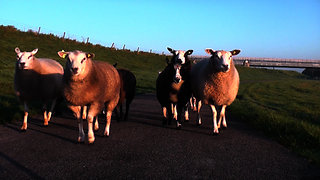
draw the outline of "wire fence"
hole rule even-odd
[[[121,44],[120,42],[103,42],[100,40],[88,37],[89,36],[84,36],[62,31],[51,30],[51,29],[44,27],[40,27],[18,23],[21,25],[15,26],[13,26],[21,31],[28,32],[32,32],[36,34],[51,34],[60,38],[65,39],[75,40],[79,42],[86,43],[90,43],[94,45],[100,45],[105,47],[114,49],[119,50],[126,50],[135,52],[139,53],[140,52],[154,53],[155,54],[165,55],[166,54],[162,51],[156,50],[138,46],[123,44],[125,43]],[[10,26],[12,25],[10,24],[6,24]]]

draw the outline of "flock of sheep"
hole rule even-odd
[[[99,126],[97,117],[103,110],[106,115],[106,124],[104,135],[109,137],[112,112],[115,110],[118,118],[127,120],[128,116],[129,106],[135,96],[136,79],[133,73],[125,69],[118,69],[106,62],[94,61],[94,54],[80,51],[67,52],[61,51],[57,52],[59,56],[66,59],[66,64],[64,69],[57,61],[50,59],[38,58],[34,57],[38,50],[36,49],[31,52],[21,52],[19,48],[15,48],[17,59],[14,80],[14,84],[15,92],[20,101],[24,103],[24,118],[21,130],[27,130],[28,106],[28,102],[35,100],[41,100],[44,105],[44,125],[47,126],[58,98],[63,96],[78,122],[79,131],[78,142],[85,142],[85,134],[83,128],[83,119],[86,119],[88,123],[88,141],[90,144],[94,142],[95,138],[93,130],[97,130]],[[197,113],[198,117],[197,124],[201,125],[201,120],[200,111],[202,103],[210,105],[213,115],[213,121],[214,133],[219,133],[219,129],[221,124],[226,128],[225,108],[233,102],[237,94],[239,86],[239,76],[232,59],[232,56],[239,54],[241,50],[225,51],[215,51],[211,49],[206,49],[206,52],[212,56],[209,60],[202,60],[193,66],[188,56],[192,54],[193,50],[184,51],[167,48],[173,55],[170,61],[167,58],[167,66],[159,75],[156,82],[156,94],[163,111],[163,125],[170,124],[173,118],[176,121],[178,130],[182,125],[183,114],[187,122],[189,120],[187,107],[191,99],[190,104]],[[126,111],[124,119],[122,113],[122,104],[126,101]],[[51,102],[51,106],[48,112],[46,105]],[[120,117],[118,114],[117,106],[120,110]],[[219,122],[216,121],[219,114]]]

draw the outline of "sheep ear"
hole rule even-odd
[[[116,63],[112,65],[115,67],[115,69],[118,63],[117,61]]]
[[[208,49],[205,49],[205,52],[210,55],[212,55],[216,52],[212,49],[210,48],[206,48]]]
[[[172,53],[173,54],[175,54],[175,50],[171,49],[173,48],[167,47],[168,51]]]
[[[236,49],[229,52],[234,56],[234,55],[238,55],[240,52],[240,50]]]
[[[58,52],[59,57],[64,58],[69,54],[69,52],[65,52],[64,50]]]
[[[17,47],[16,46],[15,51],[17,54],[21,53],[20,49]]]
[[[86,57],[92,59],[96,56],[95,55],[94,53],[86,53]]]
[[[188,52],[187,50],[185,54],[187,55],[191,55],[193,52],[193,50],[188,50]]]
[[[33,55],[34,55],[38,52],[38,48],[34,49],[31,53]]]

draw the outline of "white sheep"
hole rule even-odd
[[[62,95],[62,87],[63,67],[56,61],[51,59],[37,58],[34,56],[38,51],[38,49],[35,49],[31,52],[21,52],[18,46],[15,50],[17,56],[17,60],[15,69],[14,84],[15,92],[20,101],[24,102],[24,120],[22,125],[21,130],[27,130],[27,121],[29,108],[28,107],[28,102],[36,100],[41,100],[44,104],[44,124],[46,127],[51,118],[52,112],[55,106],[57,98]],[[52,101],[51,108],[47,114],[46,105],[51,99]]]
[[[201,125],[201,120],[200,111],[202,103],[209,104],[213,113],[213,117],[214,133],[218,135],[221,122],[222,121],[222,126],[227,127],[225,115],[225,110],[226,106],[230,105],[235,99],[238,92],[239,84],[239,75],[232,60],[232,56],[239,54],[241,50],[225,51],[221,50],[217,51],[210,49],[205,49],[206,52],[211,55],[211,59],[206,59],[199,62],[193,66],[191,74],[193,92],[198,102],[197,109],[198,119],[197,123]],[[217,110],[221,107],[220,115],[218,125],[217,122]]]
[[[95,139],[93,131],[93,120],[104,108],[106,111],[106,117],[107,121],[104,133],[105,136],[109,136],[111,119],[112,112],[117,105],[119,100],[120,88],[120,79],[118,71],[113,66],[106,62],[97,61],[93,61],[94,54],[80,51],[67,52],[59,51],[58,54],[59,56],[67,59],[64,74],[64,95],[69,107],[73,112],[78,121],[79,131],[78,142],[84,142],[85,135],[83,129],[83,122],[81,112],[81,107],[88,106],[87,120],[88,122],[88,142],[93,143]]]

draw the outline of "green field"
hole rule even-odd
[[[262,131],[269,136],[303,156],[320,165],[320,81],[310,80],[305,76],[296,72],[260,69],[254,69],[238,67],[241,81],[238,97],[235,101],[229,108],[231,115]],[[137,76],[137,89],[138,93],[146,93],[155,92],[155,81],[159,71],[166,65],[165,56],[147,53],[137,53],[128,51],[114,50],[98,45],[80,43],[73,40],[64,40],[53,35],[36,35],[31,32],[22,32],[17,30],[13,27],[8,27],[0,26],[0,123],[4,123],[18,119],[22,119],[22,107],[14,95],[13,84],[14,69],[16,58],[14,48],[18,46],[23,51],[31,51],[35,48],[40,48],[36,57],[45,57],[58,60],[63,66],[65,63],[63,59],[58,58],[57,51],[64,49],[66,51],[79,50],[95,53],[97,60],[104,60],[112,64],[118,61],[118,67],[123,67],[132,71]],[[38,113],[41,111],[36,108],[33,108],[33,113]]]
[[[238,67],[241,81],[238,97],[230,107],[230,111],[233,117],[240,119],[248,123],[254,127],[264,132],[269,136],[277,140],[284,145],[315,162],[320,165],[320,81],[308,80],[304,75],[291,71],[284,71],[261,69],[255,69]]]

